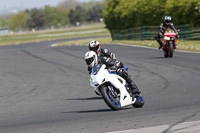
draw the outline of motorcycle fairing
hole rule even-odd
[[[113,85],[114,87],[120,91],[120,101],[121,107],[123,107],[129,105],[134,104],[136,100],[136,98],[132,98],[128,92],[127,91],[125,86],[126,82],[123,78],[118,75],[114,74],[110,74],[106,68],[107,67],[103,64],[100,69],[98,73],[92,74],[91,73],[90,85],[94,87],[94,91],[95,91],[99,94],[101,94],[99,89],[101,89],[99,88],[103,85],[109,84],[108,83]],[[126,69],[128,69],[127,67]]]

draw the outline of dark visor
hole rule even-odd
[[[96,52],[96,47],[90,47],[89,50],[92,51]]]
[[[94,58],[92,56],[91,58],[85,59],[87,65],[89,65],[93,62]]]

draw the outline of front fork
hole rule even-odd
[[[173,49],[176,49],[176,41],[169,41],[169,42],[165,41],[163,42],[163,51],[167,51],[168,48],[168,45],[170,45],[172,43]],[[169,44],[168,43],[169,43]],[[168,45],[167,45],[168,44]]]
[[[117,93],[112,86],[108,86],[108,88],[110,91],[113,97],[116,98],[118,97],[118,94]]]

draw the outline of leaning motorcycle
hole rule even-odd
[[[169,29],[165,31],[162,43],[163,45],[162,50],[163,48],[164,54],[164,55],[166,58],[171,57],[171,58],[173,57],[173,53],[176,48],[176,43],[178,42],[177,37],[177,35],[174,30],[170,29]]]
[[[144,102],[143,97],[141,93],[136,95],[132,93],[127,83],[123,78],[116,74],[116,72],[110,71],[107,69],[105,64],[97,64],[92,67],[92,71],[90,75],[90,85],[94,90],[96,94],[102,96],[102,97],[107,105],[113,110],[119,110],[123,107],[130,105],[131,105],[136,108],[141,108],[144,104]],[[124,68],[123,68],[126,72],[128,69],[128,67]]]

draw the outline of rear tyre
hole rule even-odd
[[[120,110],[121,109],[120,98],[114,95],[113,96],[113,92],[111,92],[111,91],[108,87],[110,86],[103,86],[101,89],[101,93],[104,100],[107,105],[113,110]],[[114,93],[117,93],[115,89],[111,90],[115,92]]]
[[[136,96],[135,95],[136,101],[133,105],[132,103],[132,106],[136,108],[140,108],[143,107],[144,103],[144,100],[142,94],[140,92],[140,95]]]

